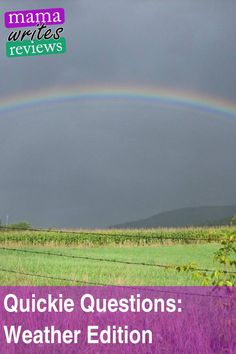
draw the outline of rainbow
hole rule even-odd
[[[144,102],[150,104],[157,104],[169,107],[185,109],[203,112],[209,115],[215,115],[232,118],[236,118],[236,104],[233,102],[224,98],[210,96],[189,91],[182,91],[169,88],[143,87],[121,86],[91,86],[87,87],[83,86],[70,86],[72,85],[55,88],[50,88],[46,90],[36,91],[29,93],[24,93],[20,95],[2,98],[0,101],[0,113],[3,113],[27,109],[37,106],[52,104],[58,104],[73,101],[92,102],[101,101],[117,101]]]

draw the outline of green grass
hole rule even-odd
[[[221,246],[217,241],[236,232],[236,227],[220,227],[218,228],[205,228],[122,230],[92,230],[62,231],[52,230],[48,232],[44,231],[4,230],[0,230],[0,279],[1,285],[75,285],[80,284],[72,281],[41,278],[36,276],[28,276],[20,273],[40,274],[45,276],[75,280],[83,282],[112,285],[199,285],[198,280],[193,280],[190,274],[162,268],[148,266],[123,264],[93,260],[79,259],[11,251],[1,250],[1,247],[16,248],[47,252],[55,252],[70,255],[117,260],[132,262],[172,265],[182,265],[195,262],[200,268],[220,269],[218,265],[213,263],[214,252]],[[14,273],[1,271],[1,269],[16,271]]]
[[[24,272],[71,279],[101,284],[114,285],[200,285],[198,282],[193,280],[189,274],[185,273],[179,273],[174,270],[165,270],[160,268],[137,265],[127,265],[115,263],[60,257],[0,250],[0,268],[6,268],[14,270],[18,272]],[[123,247],[78,248],[72,247],[24,247],[24,249],[65,254],[98,258],[106,258],[118,260],[127,260],[133,262],[141,262],[167,264],[184,264],[195,261],[199,266],[209,268],[219,268],[212,260],[214,252],[218,249],[219,245],[212,243],[210,244],[170,245],[169,246]],[[0,271],[0,279],[1,285],[79,285],[74,282],[46,279],[10,273],[5,273]]]

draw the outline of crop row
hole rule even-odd
[[[194,228],[172,229],[166,229],[120,230],[88,230],[72,231],[50,230],[46,231],[24,230],[0,230],[0,243],[18,243],[36,245],[54,244],[63,245],[75,245],[98,246],[113,244],[121,244],[146,245],[164,242],[179,242],[186,243],[202,241],[210,242],[213,241],[219,241],[224,237],[232,235],[232,233],[236,234],[236,227],[223,227],[221,228]]]

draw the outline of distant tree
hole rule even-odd
[[[236,226],[236,213],[232,218],[230,222],[231,227],[232,226]]]
[[[27,229],[25,230],[30,229],[31,229],[31,226],[29,222],[25,221],[21,221],[13,224],[9,224],[8,227],[12,229],[24,229],[22,230]]]

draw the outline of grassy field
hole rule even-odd
[[[121,230],[108,230],[59,232],[3,230],[0,231],[0,281],[2,285],[83,285],[83,282],[108,285],[199,285],[199,281],[193,280],[190,274],[184,273],[179,273],[174,269],[167,269],[151,265],[179,265],[194,262],[201,268],[220,269],[218,265],[213,263],[214,252],[219,248],[219,240],[223,237],[235,232],[235,228],[197,228],[191,229]],[[138,263],[148,263],[149,265],[119,263],[119,262]]]

